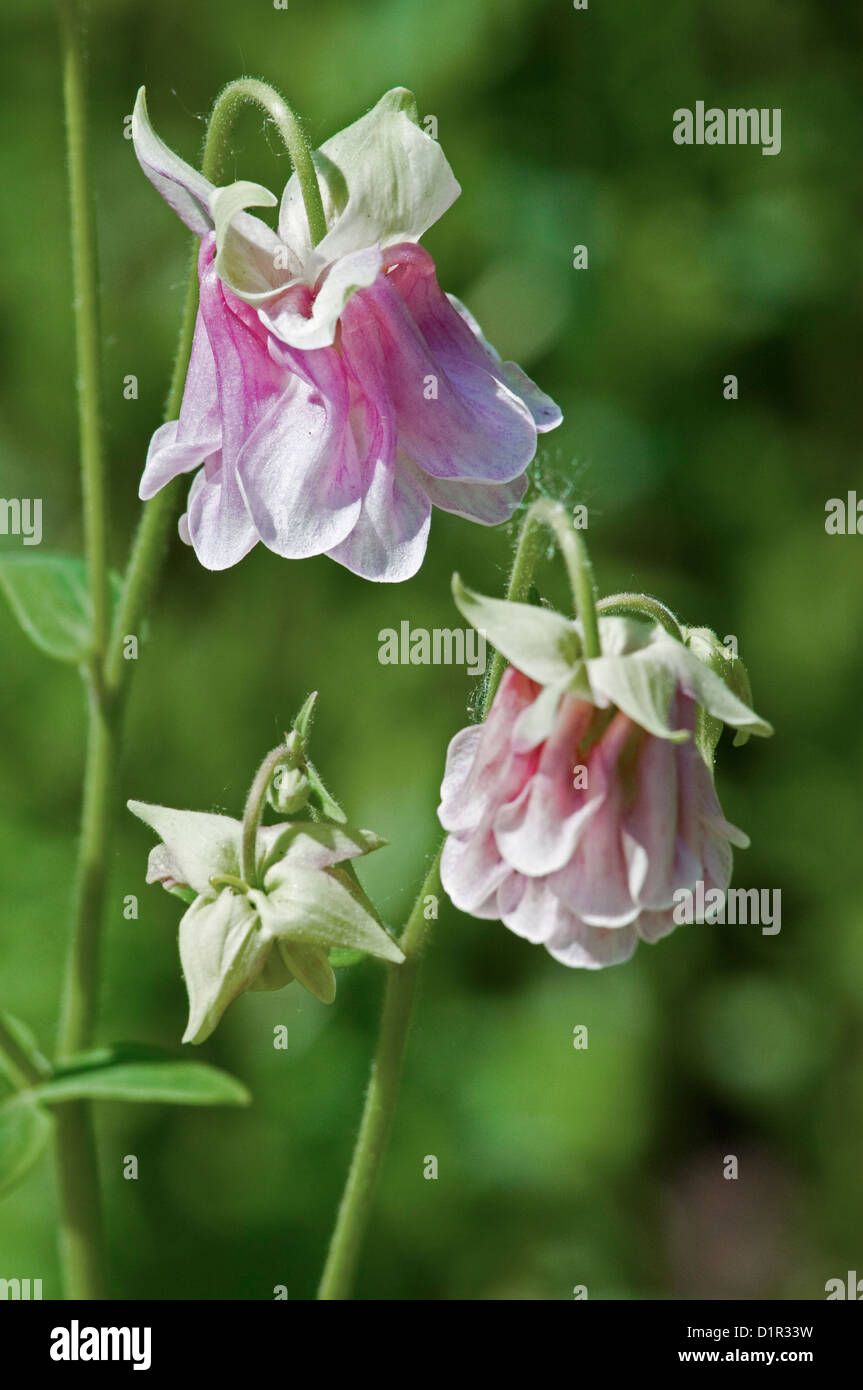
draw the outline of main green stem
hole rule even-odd
[[[67,145],[71,244],[75,306],[75,325],[79,411],[79,438],[85,538],[92,617],[92,649],[97,656],[105,650],[108,624],[108,571],[106,545],[106,494],[101,421],[100,336],[96,234],[92,200],[89,196],[89,165],[86,122],[85,69],[77,0],[60,0],[60,19],[63,85]]]
[[[123,716],[132,665],[123,658],[124,637],[137,633],[154,590],[176,506],[176,487],[167,487],[143,509],[110,636],[108,630],[108,571],[105,538],[106,508],[102,444],[96,251],[87,159],[84,68],[79,11],[75,0],[59,0],[69,170],[85,540],[93,618],[92,654],[88,670],[89,725],[77,873],[58,1039],[60,1058],[87,1047],[91,1043],[98,1000],[99,962],[111,825]],[[56,1161],[60,1207],[60,1250],[66,1296],[77,1301],[102,1298],[106,1288],[97,1158],[90,1105],[83,1101],[58,1107],[56,1119]],[[231,83],[216,103],[206,139],[202,172],[214,182],[223,166],[231,126],[244,99],[264,105],[282,132],[300,174],[314,240],[326,232],[322,204],[310,152],[295,118],[278,96],[258,82]],[[193,261],[165,418],[176,419],[180,411],[197,310],[197,269]]]
[[[104,684],[104,659],[108,637],[108,569],[105,526],[106,500],[101,420],[100,343],[95,225],[89,189],[84,63],[79,11],[75,0],[60,0],[60,25],[69,182],[71,240],[75,311],[79,430],[85,546],[92,617],[92,645],[87,674],[90,707],[87,762],[73,921],[61,1011],[59,1050],[61,1056],[88,1044],[95,1007],[98,945],[104,894],[108,796],[116,758],[115,729]],[[96,1300],[104,1295],[104,1262],[97,1161],[90,1106],[79,1102],[60,1108],[56,1126],[56,1164],[60,1204],[60,1251],[67,1297]]]

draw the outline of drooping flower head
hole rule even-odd
[[[180,956],[189,996],[189,1019],[183,1042],[201,1043],[212,1033],[228,1005],[245,990],[276,990],[296,981],[325,1003],[333,1002],[336,986],[331,953],[338,952],[345,963],[359,952],[399,964],[404,958],[401,948],[383,926],[349,866],[351,860],[380,848],[385,842],[373,832],[352,827],[342,819],[294,820],[266,826],[260,823],[265,803],[302,812],[312,798],[327,811],[343,816],[305,757],[302,738],[295,731],[264,761],[253,784],[243,821],[219,814],[186,811],[130,800],[127,807],[161,837],[149,855],[147,882],[160,884],[189,904],[179,928]]]
[[[133,135],[138,160],[155,187],[201,241],[199,261],[200,305],[180,417],[155,431],[139,491],[146,500],[181,472],[195,472],[180,530],[207,569],[221,570],[238,562],[259,540],[279,555],[295,559],[325,553],[360,576],[394,582],[414,575],[424,557],[432,505],[489,526],[508,519],[526,491],[525,470],[535,454],[538,432],[554,428],[562,419],[558,408],[515,364],[502,362],[464,306],[439,288],[432,259],[417,242],[461,192],[440,147],[418,124],[414,98],[403,89],[393,89],[366,115],[328,141],[314,155],[326,221],[326,235],[313,246],[299,181],[293,174],[281,198],[277,232],[245,209],[277,202],[267,189],[243,181],[218,189],[166,147],[150,127],[143,89],[134,108]]]
[[[600,656],[584,657],[582,624],[541,608],[483,598],[456,583],[456,598],[462,612],[510,660],[485,721],[457,733],[448,750],[439,817],[448,835],[442,858],[442,883],[456,906],[476,917],[497,919],[568,966],[596,968],[628,960],[641,939],[652,943],[673,930],[675,893],[703,883],[706,891],[729,887],[733,846],[746,847],[749,839],[724,818],[712,781],[712,750],[723,724],[764,736],[772,731],[714,669],[660,625],[621,616],[599,617]],[[695,645],[706,655],[707,635],[700,628]]]

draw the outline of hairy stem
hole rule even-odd
[[[401,965],[389,964],[379,1038],[373,1062],[361,1123],[318,1293],[319,1300],[341,1300],[349,1298],[364,1235],[368,1225],[376,1182],[386,1147],[396,1103],[415,996],[421,957],[433,920],[426,917],[426,898],[440,895],[440,850],[430,867],[400,939],[405,958]]]

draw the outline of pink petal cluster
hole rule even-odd
[[[464,306],[440,290],[431,256],[416,243],[460,193],[440,148],[406,113],[409,95],[396,88],[366,116],[325,144],[316,156],[327,217],[327,235],[313,248],[295,175],[283,192],[278,233],[244,208],[276,201],[266,189],[241,183],[217,190],[169,150],[151,129],[142,92],[132,121],[136,152],[144,170],[167,202],[201,239],[199,263],[200,306],[180,417],[155,431],[139,491],[146,500],[182,472],[195,472],[180,532],[206,568],[219,571],[240,561],[258,541],[290,560],[324,554],[371,581],[401,581],[415,574],[423,561],[433,505],[488,526],[508,520],[526,490],[525,470],[535,455],[538,434],[561,423],[560,409],[513,363],[502,362]]]
[[[341,314],[336,344],[305,351],[283,343],[263,319],[274,321],[275,306],[265,315],[227,290],[215,271],[215,234],[204,236],[199,259],[200,308],[180,418],[156,430],[139,492],[146,500],[179,473],[197,469],[180,531],[206,567],[218,571],[239,562],[259,540],[285,558],[298,559],[324,553],[369,580],[405,580],[417,571],[425,553],[432,504],[488,526],[507,520],[525,493],[525,469],[535,454],[537,433],[558,423],[560,413],[518,368],[495,359],[470,321],[440,290],[429,253],[409,242],[389,249],[375,283],[353,294]],[[304,287],[285,296],[311,310],[313,291]]]
[[[706,890],[728,888],[732,865],[731,843],[745,848],[748,838],[724,819],[709,771],[693,738],[678,743],[650,734],[618,709],[602,710],[570,693],[562,696],[550,735],[533,745],[518,738],[517,722],[543,688],[512,666],[506,671],[485,723],[459,731],[449,746],[439,816],[448,834],[442,861],[442,882],[456,907],[478,918],[499,919],[516,934],[544,946],[554,958],[569,966],[598,968],[628,960],[641,939],[653,943],[673,930],[674,893],[702,881]],[[675,727],[694,731],[696,702],[679,688],[670,709]]]

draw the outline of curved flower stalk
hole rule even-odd
[[[242,181],[219,189],[173,154],[153,132],[142,88],[133,117],[133,140],[141,167],[178,216],[200,239],[200,306],[181,415],[153,435],[139,492],[148,499],[180,473],[195,472],[180,530],[204,566],[217,571],[238,563],[259,541],[286,559],[325,554],[367,579],[398,582],[414,574],[423,561],[433,505],[488,526],[508,519],[521,499],[539,433],[560,424],[561,411],[515,364],[502,362],[464,306],[439,288],[432,259],[417,242],[461,192],[439,145],[420,129],[412,95],[401,88],[388,92],[369,113],[328,141],[313,156],[323,203],[326,234],[314,245],[298,175],[293,174],[282,195],[277,232],[245,209],[278,202],[266,188]]]
[[[285,770],[291,783],[290,805],[297,808],[297,741],[295,733],[265,759],[252,786],[243,822],[220,814],[183,811],[131,800],[128,808],[161,836],[149,857],[147,877],[190,904],[180,923],[179,948],[191,1008],[183,1042],[201,1043],[213,1032],[229,1004],[246,990],[276,990],[296,981],[326,1004],[333,1001],[337,987],[330,959],[330,950],[367,953],[400,964],[404,952],[380,923],[372,906],[349,869],[350,861],[378,849],[386,842],[372,832],[325,820],[260,825],[265,800],[277,805],[284,801]]]
[[[712,752],[724,723],[747,735],[773,732],[710,665],[720,665],[717,640],[701,628],[692,633],[701,656],[658,623],[630,616],[598,617],[599,655],[586,655],[583,624],[544,609],[485,598],[466,589],[455,576],[454,593],[459,610],[490,639],[509,662],[484,723],[460,731],[449,744],[439,817],[448,834],[441,863],[442,883],[456,906],[476,917],[498,920],[566,965],[594,969],[628,960],[640,940],[654,942],[674,929],[675,894],[702,881],[706,889],[726,890],[732,876],[732,846],[747,847],[748,838],[724,818],[712,781]]]

